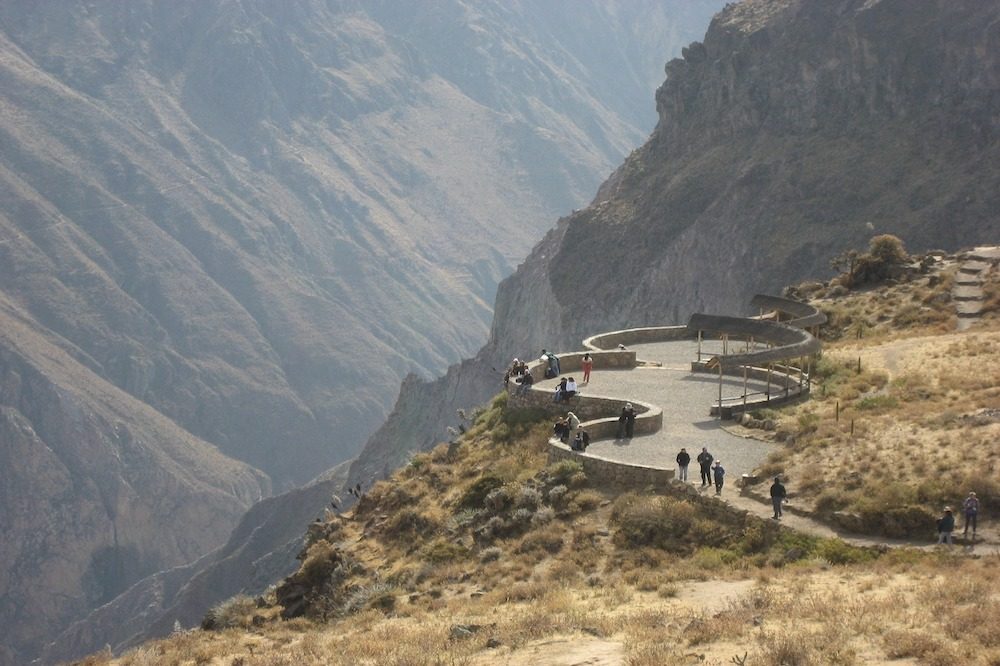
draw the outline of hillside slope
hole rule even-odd
[[[401,462],[408,451],[440,441],[455,409],[469,406],[491,394],[495,386],[476,384],[474,378],[506,366],[513,357],[536,357],[541,349],[576,348],[582,338],[597,331],[649,324],[680,324],[694,311],[742,312],[753,293],[774,291],[805,278],[826,277],[828,259],[851,247],[863,247],[873,233],[896,233],[913,252],[988,244],[1000,235],[1000,137],[998,131],[1000,68],[997,45],[1000,5],[972,0],[752,0],[731,4],[714,18],[703,41],[692,44],[667,66],[667,79],[655,96],[660,117],[651,138],[602,185],[590,206],[559,221],[498,291],[490,340],[475,358],[429,385],[414,382],[398,400],[407,412],[423,414],[429,409],[448,416],[423,430],[390,415],[393,430],[376,431],[355,465],[352,480]],[[448,405],[422,405],[423,396],[448,396]]]

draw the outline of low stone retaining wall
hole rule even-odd
[[[660,407],[639,401],[600,396],[578,395],[566,401],[556,403],[552,401],[552,392],[533,388],[524,395],[520,395],[515,385],[510,385],[508,392],[508,405],[514,408],[530,408],[541,409],[554,418],[563,416],[571,410],[581,421],[581,426],[591,436],[591,440],[609,438],[613,438],[617,435],[618,417],[627,402],[631,402],[637,413],[634,429],[635,436],[655,433],[661,429],[663,416]]]
[[[573,460],[581,463],[589,480],[599,485],[608,485],[631,489],[643,489],[650,485],[663,490],[674,479],[674,470],[657,468],[630,464],[572,451],[565,445],[555,440],[551,440],[549,450],[549,461]]]
[[[683,324],[679,326],[647,327],[636,328],[610,332],[589,337],[583,341],[583,346],[591,351],[610,350],[617,348],[619,344],[626,345],[661,342],[685,339],[692,339],[697,336]]]

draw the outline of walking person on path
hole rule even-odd
[[[687,473],[689,464],[691,459],[685,448],[682,448],[676,457],[676,461],[678,465],[678,481],[687,482]]]
[[[970,492],[963,504],[964,522],[964,527],[963,536],[967,536],[970,523],[971,523],[973,540],[975,540],[977,528],[977,517],[979,509],[979,500],[975,492]]]
[[[713,468],[714,478],[716,490],[716,495],[721,495],[722,490],[724,483],[725,470],[721,464],[721,460],[717,460]]]
[[[782,508],[782,504],[787,494],[784,486],[780,482],[780,478],[775,476],[774,481],[770,489],[770,495],[774,511],[774,519],[779,519],[783,516]]]
[[[582,383],[588,384],[590,379],[590,375],[593,368],[593,359],[589,353],[585,353],[581,361],[581,366],[583,373]]]
[[[942,517],[937,521],[938,535],[938,544],[945,544],[952,545],[952,533],[954,529],[955,520],[950,507],[945,507]]]
[[[712,481],[711,474],[711,466],[714,459],[712,455],[707,450],[704,446],[701,452],[696,459],[700,466],[702,487],[710,485]]]

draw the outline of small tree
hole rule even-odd
[[[882,234],[872,238],[869,243],[869,254],[874,258],[887,265],[901,265],[907,263],[910,259],[906,251],[902,240],[896,236],[889,234]]]
[[[837,269],[849,269],[840,277],[840,284],[849,288],[880,282],[892,276],[894,269],[907,263],[910,259],[901,239],[893,235],[883,234],[872,238],[869,243],[869,252],[862,254],[850,250],[834,258],[830,265]]]

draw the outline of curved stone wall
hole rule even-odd
[[[584,340],[582,344],[588,350],[596,351],[617,349],[619,345],[627,346],[636,344],[662,342],[689,338],[693,337],[687,326],[644,327],[614,331],[592,336]]]
[[[800,328],[811,328],[820,326],[827,322],[827,316],[822,312],[810,304],[781,297],[762,294],[757,294],[751,300],[751,305],[758,308],[762,311],[768,311],[788,315],[788,319],[781,323]]]
[[[752,338],[775,347],[747,353],[713,357],[716,363],[696,361],[691,364],[693,373],[721,369],[723,374],[771,381],[778,389],[778,395],[749,399],[743,396],[713,405],[709,412],[730,419],[736,412],[764,405],[774,405],[797,398],[809,391],[808,376],[799,369],[779,366],[776,372],[773,362],[815,354],[820,350],[819,341],[801,327],[816,326],[826,321],[825,316],[810,305],[782,298],[759,295],[751,302],[758,307],[791,315],[794,319],[783,323],[765,320],[697,314],[684,326],[645,327],[608,332],[590,337],[583,341],[584,351],[559,354],[561,375],[580,371],[583,354],[590,353],[594,361],[594,369],[634,368],[641,362],[634,351],[627,349],[630,345],[696,338],[701,330]],[[508,386],[508,404],[516,408],[539,408],[554,416],[562,416],[571,410],[581,421],[581,427],[589,433],[592,441],[617,437],[618,416],[627,401],[637,409],[634,435],[653,434],[662,428],[663,414],[659,407],[642,401],[595,395],[578,394],[566,402],[554,403],[551,392],[534,386],[521,396],[517,383]],[[571,450],[566,444],[551,438],[549,450],[550,461],[572,459],[581,462],[588,477],[604,483],[629,487],[664,486],[674,477],[674,470],[625,463]],[[537,359],[527,367],[536,381],[543,380],[546,362]],[[772,366],[771,371],[755,364]]]

